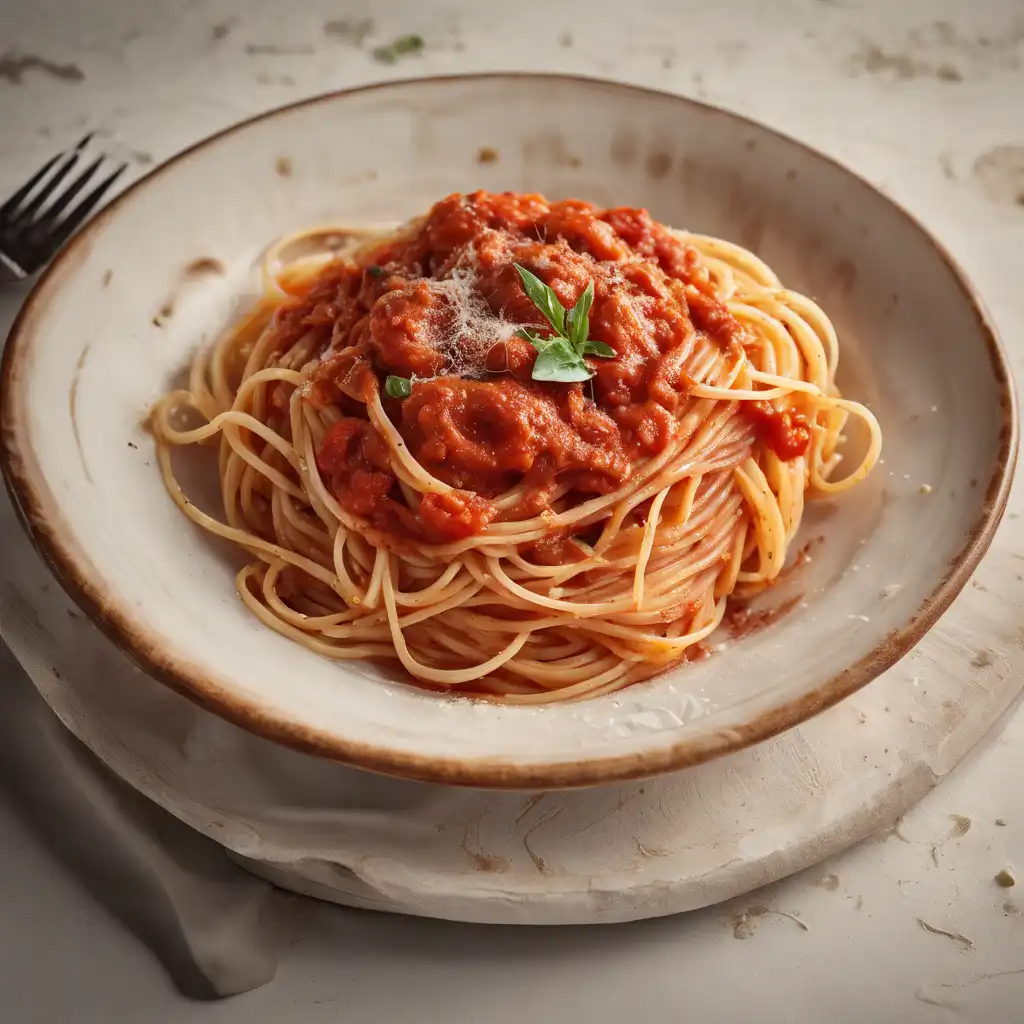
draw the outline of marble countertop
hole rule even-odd
[[[130,161],[135,175],[215,130],[259,111],[324,91],[391,77],[491,69],[558,70],[608,77],[685,93],[757,118],[842,160],[910,209],[945,242],[979,286],[1001,329],[1019,377],[1024,370],[1024,121],[1024,9],[1019,0],[987,0],[970,8],[953,0],[773,0],[725,0],[717,4],[638,0],[621,9],[580,0],[496,4],[469,0],[307,0],[297,5],[249,0],[8,0],[0,9],[0,193],[6,193],[55,151],[91,129]],[[680,917],[610,928],[532,929],[477,927],[360,913],[303,901],[273,984],[218,1004],[188,1003],[177,994],[147,950],[113,920],[36,841],[12,810],[0,803],[0,1004],[5,1018],[19,1024],[322,1021],[578,1021],[597,1019],[795,1022],[1019,1022],[1024,990],[1024,711],[1019,709],[894,831],[749,897]],[[1024,551],[1022,488],[1016,487],[1000,549]],[[423,50],[387,64],[375,49],[411,32],[423,36]],[[1016,887],[997,887],[993,877],[1008,863],[1016,868]]]

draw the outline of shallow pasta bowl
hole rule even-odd
[[[837,163],[743,118],[675,96],[579,78],[532,75],[486,75],[401,82],[330,95],[257,117],[186,151],[126,192],[73,241],[36,286],[11,333],[3,361],[2,450],[5,478],[32,538],[70,593],[113,639],[158,679],[247,729],[300,749],[377,771],[441,782],[508,787],[564,787],[631,778],[692,765],[760,741],[828,707],[888,669],[917,642],[962,587],[992,538],[1008,493],[1017,444],[1016,406],[1006,360],[975,294],[951,258],[907,213]],[[814,556],[767,599],[779,614],[768,627],[745,637],[716,637],[714,656],[594,701],[524,708],[480,703],[422,692],[372,665],[327,662],[262,626],[236,599],[233,555],[202,537],[169,501],[154,461],[154,444],[142,425],[147,409],[185,368],[197,345],[207,342],[258,293],[258,255],[274,240],[315,223],[394,224],[422,211],[443,194],[479,188],[577,196],[608,205],[642,205],[667,224],[738,241],[768,261],[788,285],[816,298],[837,325],[842,349],[839,383],[846,395],[871,405],[885,433],[884,462],[852,493],[810,504],[802,530]]]

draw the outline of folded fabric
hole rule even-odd
[[[280,930],[288,897],[234,865],[221,846],[194,831],[122,781],[63,726],[37,692],[8,648],[0,643],[0,795],[83,884],[156,954],[184,995],[201,999],[227,996],[259,987],[275,977]]]

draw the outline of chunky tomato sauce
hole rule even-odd
[[[577,200],[549,203],[538,195],[475,193],[444,198],[411,230],[364,255],[358,266],[334,266],[277,314],[281,349],[312,332],[323,357],[307,390],[311,402],[338,407],[343,417],[327,431],[317,457],[320,471],[343,507],[390,536],[439,543],[470,536],[501,516],[491,500],[511,488],[526,485],[515,517],[542,512],[555,489],[584,498],[616,490],[629,476],[635,458],[657,454],[672,442],[680,409],[693,385],[683,367],[702,335],[727,352],[743,343],[743,330],[714,292],[696,253],[641,209],[601,209]],[[587,360],[595,375],[589,383],[541,383],[531,378],[536,351],[507,325],[529,325],[547,334],[548,326],[525,292],[513,263],[524,265],[552,288],[565,308],[571,308],[591,280],[595,286],[589,337],[613,347],[615,358]],[[378,394],[412,454],[427,471],[457,489],[452,495],[426,497],[415,512],[403,500],[383,442],[367,419],[365,404]],[[763,403],[750,414],[765,440],[784,459],[805,451],[809,437],[805,422]],[[388,374],[412,379],[411,395],[404,399],[388,398],[383,385]],[[572,558],[568,540],[553,539],[536,554],[546,559]]]
[[[744,412],[756,425],[766,444],[783,460],[788,460],[798,457],[806,452],[810,444],[811,434],[807,419],[802,413],[789,409],[781,410],[776,408],[769,402],[744,402]]]

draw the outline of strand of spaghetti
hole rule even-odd
[[[240,425],[234,418],[246,415],[237,413],[223,413],[220,426],[222,434],[234,453],[244,462],[248,463],[259,475],[266,477],[275,487],[280,487],[293,498],[304,500],[305,496],[301,486],[288,478],[280,469],[276,469],[255,453],[242,439],[240,432]],[[259,432],[261,437],[267,437],[268,441],[276,451],[281,452],[281,443],[292,447],[281,435],[268,430]],[[292,450],[290,463],[294,460],[297,467],[298,460]],[[276,441],[269,441],[270,436],[276,437]],[[247,420],[251,417],[245,416]]]
[[[314,520],[304,512],[299,511],[294,504],[290,495],[281,489],[274,489],[274,500],[280,504],[282,516],[288,524],[290,528],[304,535],[314,544],[326,550],[330,549],[332,542],[332,538],[322,521]]]
[[[746,581],[774,579],[780,572],[785,559],[785,528],[780,510],[760,467],[753,459],[747,459],[735,472],[737,482],[753,512],[752,518],[760,556],[760,563],[756,572],[740,572],[739,579]]]
[[[482,536],[489,540],[494,537],[518,534],[518,530],[531,531],[536,528],[543,529],[544,534],[556,529],[588,524],[598,520],[610,507],[619,503],[623,496],[621,492],[597,497],[563,513],[548,517],[539,516],[532,519],[515,523],[500,523],[490,525]],[[682,451],[670,449],[641,464],[631,478],[631,493],[637,493],[637,488],[662,470],[674,459],[681,461],[690,454],[695,444],[693,438],[697,428],[691,423],[688,427],[685,420],[680,423],[679,434],[685,438],[688,445]],[[475,545],[472,540],[453,545],[441,546],[434,549],[439,555],[460,553],[481,543],[478,538]],[[659,488],[655,485],[652,494]],[[714,404],[708,403],[708,410]]]
[[[788,289],[784,289],[776,297],[795,311],[825,344],[827,352],[828,378],[833,386],[838,367],[839,351],[838,339],[834,327],[829,319],[817,304],[807,297]]]
[[[305,483],[307,495],[314,509],[323,521],[344,528],[346,532],[358,536],[361,530],[366,528],[366,523],[358,517],[348,513],[325,487],[317,466],[311,438],[308,431],[303,431],[302,443],[303,451],[301,474]],[[426,554],[418,558],[407,552],[402,556],[412,564],[428,565],[432,564],[430,557]]]
[[[666,486],[654,499],[648,517],[639,551],[634,575],[633,590],[633,606],[637,611],[643,607],[644,585],[644,575],[650,558],[654,543],[656,531],[660,521],[661,511],[662,506],[671,488]]]
[[[566,689],[581,684],[572,682],[572,678],[582,670],[588,672],[588,677],[584,682],[594,688],[622,677],[624,668],[620,660],[613,658],[605,658],[592,665],[583,665],[572,673],[567,672],[554,675],[537,668],[532,668],[512,662],[505,667],[509,671],[529,679],[536,685],[540,686],[543,692],[560,694],[564,694]]]
[[[302,374],[298,371],[280,366],[275,366],[262,369],[246,375],[239,385],[232,404],[233,407],[243,407],[253,394],[261,387],[273,383],[281,383],[290,384],[295,387],[300,387],[304,382]]]
[[[564,634],[559,629],[542,631],[535,628],[523,649],[524,661],[531,660],[541,664],[560,661],[573,658],[580,654],[591,656],[597,653],[584,636]]]
[[[256,535],[221,523],[200,510],[184,495],[171,473],[169,449],[163,447],[157,447],[158,459],[167,489],[182,512],[193,522],[214,534],[239,545],[265,559],[269,555],[293,565],[336,590],[336,578],[334,574],[312,560]]]
[[[304,484],[307,498],[316,515],[327,525],[343,524],[347,529],[352,529],[352,517],[347,516],[337,500],[324,486],[316,460],[312,437],[302,417],[297,415],[297,398],[293,396],[291,406],[293,429],[298,426],[298,432],[295,436],[296,448],[302,452],[299,461],[299,472]]]
[[[438,616],[462,605],[482,589],[482,585],[475,582],[469,582],[464,586],[448,593],[448,595],[403,616],[399,620],[399,625],[403,629]]]
[[[625,623],[654,623],[663,620],[663,613],[679,605],[682,594],[680,588],[706,570],[715,566],[727,553],[736,524],[736,519],[727,519],[719,528],[714,536],[703,539],[687,558],[674,565],[670,563],[657,573],[647,572],[647,598],[643,611],[632,609],[615,613],[614,617],[617,621]]]
[[[704,261],[705,268],[708,272],[715,293],[722,301],[727,301],[737,291],[736,271],[728,262],[709,256]]]
[[[247,582],[252,573],[252,566],[247,566],[241,570],[236,579],[236,588],[242,601],[265,624],[279,633],[321,655],[336,660],[359,660],[369,658],[394,657],[394,651],[389,644],[380,644],[336,645],[323,643],[275,615],[252,594]]]
[[[210,391],[216,402],[218,408],[225,409],[232,407],[233,391],[229,380],[226,366],[225,353],[234,344],[236,339],[232,338],[230,343],[218,344],[214,347],[207,365],[203,381],[208,381]]]
[[[610,547],[625,517],[640,503],[655,494],[666,485],[695,474],[703,475],[709,467],[694,460],[705,453],[712,444],[716,427],[726,422],[727,414],[722,414],[717,423],[712,416],[703,422],[701,430],[695,432],[686,448],[679,454],[675,465],[659,467],[662,471],[643,486],[619,502],[595,546],[595,552],[603,555]]]
[[[263,577],[262,588],[265,602],[283,618],[307,632],[323,630],[361,619],[360,628],[364,625],[367,618],[360,608],[349,608],[333,613],[314,616],[295,611],[280,599],[276,588],[279,577],[286,564],[279,560],[271,560]],[[380,620],[384,622],[384,615],[380,612]]]
[[[529,636],[529,632],[521,632],[500,652],[490,659],[476,666],[457,671],[436,669],[418,662],[411,655],[399,624],[390,571],[383,578],[383,594],[395,652],[405,668],[419,678],[453,687],[478,679],[498,669],[518,653]]]
[[[300,485],[291,480],[282,472],[271,466],[242,441],[239,431],[241,427],[249,427],[250,422],[258,422],[246,414],[232,412],[220,414],[210,425],[217,424],[221,430],[225,439],[237,455],[257,472],[293,497],[303,501],[304,493]],[[261,425],[261,429],[253,432],[257,433],[283,455],[282,447],[287,447],[289,454],[284,457],[297,468],[298,461],[290,444],[275,432]]]
[[[813,391],[808,387],[800,386],[801,382],[791,380],[786,377],[786,384],[777,386],[759,391],[755,390],[748,390],[732,389],[713,385],[697,384],[691,389],[691,393],[697,397],[713,399],[721,401],[767,401],[790,396],[793,392],[800,391],[816,395],[820,393],[815,387]]]
[[[592,523],[623,498],[621,493],[599,496],[582,503],[574,509],[548,517],[539,516],[516,523],[504,523],[490,524],[481,536],[451,545],[438,546],[432,550],[439,556],[457,554],[500,535],[517,533],[519,529],[531,532],[538,527],[543,530],[542,536],[553,530]],[[631,476],[632,488],[637,487],[659,472],[674,459],[679,460],[689,451],[689,446],[681,453],[675,449],[668,449],[657,456],[641,463]],[[692,437],[698,427],[684,418],[677,429],[681,444],[692,445]],[[706,413],[713,409],[713,403],[708,403],[697,413]],[[698,415],[697,424],[705,419],[705,415]],[[540,538],[531,536],[531,540]]]
[[[836,401],[821,388],[813,382],[770,374],[752,368],[749,375],[754,383],[764,383],[776,388],[786,388],[790,394],[798,392],[812,396],[825,404]],[[750,393],[759,397],[767,392],[753,391]]]
[[[530,493],[530,487],[524,483],[506,492],[494,500],[493,504],[500,512],[516,508]],[[571,491],[568,485],[560,485],[552,491],[549,499],[552,505]]]
[[[625,517],[644,501],[651,498],[666,486],[670,487],[675,484],[694,475],[703,476],[731,466],[745,454],[741,451],[734,456],[721,458],[717,464],[708,462],[690,463],[677,467],[669,474],[665,474],[624,500],[606,526],[604,531],[598,541],[595,549],[611,562],[612,558],[610,553]]]
[[[830,378],[828,360],[819,336],[800,315],[790,309],[773,295],[761,294],[752,294],[745,297],[747,304],[759,307],[780,323],[788,335],[795,343],[803,359],[807,380],[823,391],[827,389]]]
[[[288,497],[280,488],[275,488],[272,493],[270,504],[273,535],[278,542],[292,548],[316,561],[324,560],[325,550],[324,546],[315,542],[301,529],[295,527],[288,519],[284,509],[284,503]]]
[[[749,528],[748,522],[741,522],[735,532],[732,545],[727,557],[725,570],[715,582],[715,598],[720,599],[732,594],[736,587],[743,562],[743,552]]]
[[[240,468],[239,485],[236,497],[238,505],[237,513],[242,524],[252,532],[271,537],[277,537],[272,515],[269,522],[266,514],[267,508],[267,479],[239,456],[238,460]],[[230,446],[232,439],[225,434],[225,439]]]
[[[434,637],[445,650],[467,659],[479,656],[479,649],[454,632],[436,632]],[[537,669],[547,682],[551,683],[560,675],[563,681],[578,678],[584,673],[594,672],[593,658],[591,662],[585,663],[572,670],[564,666],[560,669],[550,666]],[[515,676],[529,677],[529,658],[520,663],[518,659],[511,659],[502,669],[502,674],[510,673]],[[529,679],[536,685],[544,686],[542,679]],[[480,639],[474,638],[478,644]]]
[[[682,483],[683,491],[676,514],[670,521],[671,525],[678,527],[683,526],[688,522],[693,510],[694,500],[698,489],[701,483],[705,478],[705,474],[693,474]]]
[[[553,610],[570,611],[582,618],[587,618],[602,615],[608,615],[628,610],[633,607],[633,594],[627,590],[620,598],[597,603],[574,602],[550,598],[532,591],[518,584],[507,575],[497,559],[489,556],[486,561],[488,570],[494,581],[514,595],[536,606]]]
[[[772,451],[764,453],[762,467],[769,489],[773,493],[781,515],[784,532],[784,544],[788,545],[799,524],[799,519],[795,509],[795,498],[793,492],[790,470]],[[798,457],[801,465],[795,468],[802,471],[802,458]],[[802,486],[800,491],[802,499]]]
[[[165,401],[169,401],[173,407],[178,402],[174,396],[180,396],[181,403],[194,406],[205,420],[211,420],[222,408],[207,383],[207,371],[209,354],[205,346],[200,346],[190,369],[187,391],[176,391],[165,397]]]
[[[228,524],[234,527],[248,530],[255,533],[262,533],[258,523],[249,521],[246,517],[240,493],[246,476],[253,471],[231,448],[226,439],[221,438],[222,447],[229,452],[222,477],[222,501]]]
[[[731,515],[738,507],[743,498],[720,487],[717,492],[709,490],[709,500],[702,503],[701,512],[680,530],[674,531],[665,544],[658,547],[658,559],[666,561],[666,573],[671,574],[673,569],[684,564],[682,560],[687,548],[708,535],[707,527],[712,518],[727,527]],[[587,584],[578,593],[598,594],[608,589],[608,585],[604,581],[607,577],[613,587],[623,587],[618,570],[633,569],[640,540],[630,545],[629,553],[626,557],[606,560],[606,569],[612,572],[598,571],[594,574],[600,582]],[[660,573],[653,577],[648,573],[649,581],[655,582],[662,577]],[[641,528],[631,528],[631,532],[642,534]],[[574,563],[572,569],[583,568],[580,563]],[[475,563],[467,562],[470,567]]]
[[[378,548],[376,554],[373,570],[363,601],[364,605],[368,608],[375,608],[379,599],[382,582],[385,572],[389,572],[389,556],[385,548]]]
[[[277,347],[277,341],[274,328],[283,304],[281,296],[265,295],[258,303],[250,319],[242,322],[235,336],[223,337],[215,346],[214,353],[222,352],[221,358],[225,358],[230,350],[234,350],[235,357],[243,362],[239,376],[241,382],[269,364]],[[222,401],[222,405],[231,407],[233,395],[229,390],[227,401]]]
[[[461,562],[453,562],[445,570],[437,580],[428,586],[416,592],[405,592],[395,589],[396,604],[403,607],[418,607],[436,600],[440,594],[444,592],[458,575],[464,571]]]
[[[348,538],[348,531],[340,525],[335,533],[332,555],[333,566],[337,582],[336,590],[350,606],[361,606],[364,599],[363,593],[352,578],[345,563],[345,549]]]
[[[335,261],[365,244],[367,240],[380,236],[382,232],[376,229],[352,227],[344,225],[323,225],[313,229],[304,229],[285,236],[268,247],[260,262],[263,280],[264,291],[271,292],[279,288],[283,293],[288,291],[278,285],[277,268],[281,263],[291,271],[298,270],[298,276],[311,276],[316,269]],[[333,238],[349,240],[348,246],[325,246],[326,251],[312,255],[307,255],[288,261],[281,261],[280,256],[290,247],[302,243],[308,243],[311,238]]]
[[[272,585],[276,580],[276,573],[272,581],[269,571],[264,578],[263,589],[265,601],[287,620],[297,627],[307,632],[314,630],[324,636],[339,639],[385,640],[391,637],[385,610],[368,611],[361,609],[351,609],[346,612],[314,617],[298,614],[287,608],[274,592]],[[399,618],[399,625],[404,629],[440,615],[457,606],[466,599],[466,591],[460,591],[434,603],[428,607]],[[471,595],[479,589],[479,585],[472,585],[467,589]]]
[[[528,562],[515,550],[514,550],[506,557],[509,562],[527,574],[557,581],[554,586],[564,578],[569,578],[573,575],[593,569],[606,564],[604,558],[588,557],[578,562],[572,563],[570,567],[563,565],[540,565]]]
[[[186,445],[203,441],[223,431],[227,424],[239,430],[243,428],[257,435],[274,448],[298,470],[298,459],[291,444],[274,430],[247,413],[233,409],[220,413],[203,426],[183,431],[173,428],[166,419],[165,409],[162,402],[155,410],[154,427],[169,444]],[[271,469],[240,441],[232,445],[239,455],[260,471]],[[264,473],[270,477],[270,472]]]
[[[702,523],[695,521],[692,525],[692,530],[673,543],[658,548],[657,562],[664,564],[657,572],[647,571],[648,590],[657,595],[662,589],[677,586],[699,561],[688,549],[701,540],[707,541]],[[611,593],[621,593],[623,589],[621,570],[634,569],[637,563],[637,556],[635,552],[630,557],[617,560],[608,566],[615,572],[609,574],[601,573],[597,582],[588,582],[585,586],[572,590],[574,601],[589,596],[594,598]],[[730,515],[737,507],[741,499],[723,492],[722,501],[714,512],[723,524],[720,528],[728,529]],[[546,597],[561,598],[566,589],[563,585],[548,589]]]
[[[586,668],[593,670],[595,666],[609,667],[611,663],[606,653],[599,648],[585,646],[582,651],[572,655],[562,655],[555,664],[531,657],[522,657],[510,663],[504,670],[527,676],[535,674],[538,682],[548,683],[580,668]],[[539,636],[536,630],[531,635],[530,641],[524,646],[523,653],[528,653],[531,645],[536,646],[548,640],[547,635]]]
[[[860,464],[849,474],[839,481],[834,481],[825,478],[820,467],[812,463],[810,469],[810,485],[817,491],[824,493],[838,493],[856,485],[864,479],[877,462],[881,454],[882,438],[881,429],[875,416],[868,408],[854,401],[830,397],[829,402],[853,415],[858,416],[867,427],[869,432],[869,441],[868,448]]]
[[[677,230],[672,232],[683,241],[691,245],[703,254],[719,259],[739,269],[754,282],[765,288],[782,288],[781,282],[769,266],[748,250],[736,244],[715,237]]]
[[[426,472],[409,452],[407,444],[388,419],[381,403],[379,395],[375,393],[366,406],[370,421],[382,436],[395,457],[397,467],[403,468],[407,475],[406,482],[421,493],[450,494],[455,489]]]
[[[646,632],[614,623],[585,620],[579,624],[580,630],[593,637],[617,637],[638,645],[644,646],[664,652],[674,657],[696,642],[689,635],[673,638]],[[508,620],[495,619],[466,611],[463,615],[467,625],[483,631],[511,633],[519,627]],[[574,624],[571,616],[563,616],[557,618],[541,619],[530,621],[534,633]]]
[[[790,376],[798,371],[798,366],[794,365],[794,347],[791,339],[782,326],[774,319],[755,307],[735,298],[728,303],[729,312],[743,325],[747,328],[745,342],[747,359],[753,364],[754,360],[751,350],[755,345],[767,372]]]

